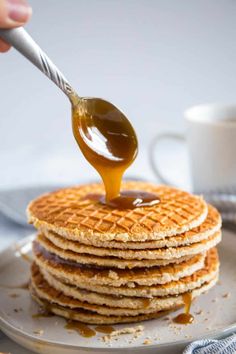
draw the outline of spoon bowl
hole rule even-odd
[[[107,199],[111,199],[119,194],[120,183],[124,172],[137,156],[138,148],[138,143],[136,134],[131,124],[125,115],[115,106],[109,102],[99,98],[79,98],[76,104],[72,104],[72,124],[74,136],[82,152],[91,165],[98,171],[104,182],[106,189]],[[111,192],[111,184],[113,192]]]
[[[91,164],[95,159],[96,164],[99,157],[102,163],[106,162],[110,165],[120,165],[134,160],[137,155],[137,148],[138,144],[136,134],[131,124],[124,114],[119,109],[109,102],[99,98],[80,98],[77,105],[73,105],[72,110],[72,122],[74,135],[83,153]]]

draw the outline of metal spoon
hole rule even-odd
[[[107,194],[113,197],[119,192],[119,184],[122,176],[127,167],[132,163],[137,154],[137,140],[135,132],[132,126],[126,117],[119,109],[109,102],[99,98],[87,98],[79,97],[68,81],[55,65],[41,49],[24,29],[21,27],[14,29],[0,29],[0,37],[10,44],[29,60],[61,89],[69,99],[72,105],[73,121],[73,132],[82,152],[87,160],[95,167],[107,186],[117,184],[116,188],[112,191],[106,190]],[[112,175],[115,168],[118,172],[119,176],[116,182]],[[104,167],[110,166],[110,170],[104,172]]]

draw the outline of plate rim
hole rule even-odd
[[[0,330],[6,334],[4,330],[8,331],[12,331],[16,335],[20,335],[24,337],[24,339],[28,340],[53,347],[53,346],[57,346],[62,349],[85,350],[93,352],[104,350],[104,352],[108,352],[112,350],[117,351],[127,350],[131,351],[146,348],[147,350],[152,349],[159,349],[176,346],[185,346],[192,342],[210,337],[215,339],[224,337],[228,333],[235,331],[236,327],[236,322],[226,327],[222,327],[215,330],[210,331],[205,335],[199,337],[195,336],[190,339],[179,340],[171,342],[160,343],[145,345],[116,347],[117,348],[107,347],[95,347],[91,348],[85,346],[81,346],[59,343],[52,341],[48,340],[44,340],[28,333],[20,329],[15,327],[11,324],[5,319],[1,310],[0,311]],[[31,234],[18,241],[13,242],[12,244],[0,252],[0,258],[2,261],[0,265],[0,271],[6,262],[6,257],[7,253],[16,251],[18,249],[28,244],[32,244],[32,242],[35,238],[36,232]],[[235,233],[232,231],[223,229],[231,234]]]

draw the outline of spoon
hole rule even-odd
[[[29,60],[61,89],[70,100],[72,107],[72,125],[75,138],[84,156],[100,175],[105,185],[106,197],[107,201],[114,199],[120,195],[120,186],[122,177],[125,171],[134,160],[136,158],[138,147],[137,137],[133,128],[129,121],[121,111],[111,103],[99,98],[88,98],[80,97],[72,87],[68,81],[48,57],[35,42],[29,34],[21,27],[14,29],[0,29],[0,37],[10,44]]]

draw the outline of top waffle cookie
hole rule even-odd
[[[104,187],[100,184],[90,184],[71,188],[63,189],[45,195],[31,202],[27,210],[29,222],[34,224],[35,227],[42,230],[51,230],[69,239],[81,241],[91,238],[96,238],[100,241],[140,241],[157,240],[164,237],[176,235],[182,233],[200,225],[206,218],[208,209],[206,203],[201,197],[195,196],[175,188],[164,186],[160,186],[143,182],[127,182],[122,184],[122,190],[142,190],[155,193],[160,197],[161,201],[157,206],[138,208],[131,210],[122,210],[112,209],[93,200],[85,199],[87,194],[95,194],[99,193],[104,194]]]

